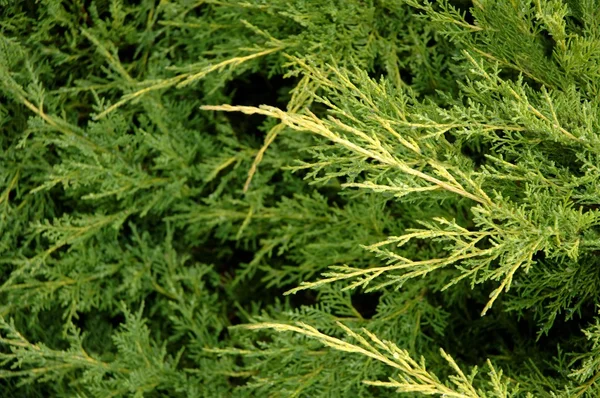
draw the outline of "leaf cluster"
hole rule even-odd
[[[211,0],[198,1],[44,0],[38,2],[5,0],[0,2],[0,383],[3,396],[153,397],[282,396],[309,397],[382,396],[509,397],[594,397],[600,395],[600,342],[598,300],[600,106],[599,98],[600,6],[596,0],[405,1]]]

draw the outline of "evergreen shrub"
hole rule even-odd
[[[0,397],[192,397],[600,397],[600,1],[587,0],[0,0]]]

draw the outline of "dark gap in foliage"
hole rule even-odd
[[[156,0],[149,1],[147,0],[124,0],[123,3],[128,6],[133,8],[137,8],[145,3],[149,3],[151,2],[154,4],[156,4]]]
[[[88,105],[94,102],[91,94],[83,92],[76,95],[82,100],[75,106],[70,106],[65,109],[69,118],[69,122],[81,128],[86,128],[91,120],[90,116],[93,111],[92,107]]]
[[[518,71],[513,68],[506,66],[501,69],[498,74],[499,78],[505,81],[517,81],[520,79],[530,87],[537,88],[541,87],[540,83],[522,74]]]
[[[294,286],[280,287],[265,287],[261,281],[265,274],[259,270],[254,276],[245,280],[237,285],[233,292],[235,294],[228,299],[238,302],[241,307],[247,312],[252,313],[251,309],[257,306],[262,309],[273,309],[282,305],[276,305],[283,297],[291,309],[298,309],[305,306],[314,306],[318,301],[316,292],[311,290],[303,290],[291,295],[285,296],[284,293]],[[227,314],[227,318],[231,325],[236,325],[248,322],[248,320],[235,306],[229,306]],[[230,332],[221,332],[220,338],[228,337]]]
[[[316,116],[320,118],[325,117],[329,114],[330,108],[326,105],[319,101],[316,101],[311,104],[310,110]]]
[[[254,256],[253,252],[237,247],[234,242],[227,241],[225,242],[213,237],[202,243],[198,246],[194,246],[188,249],[192,262],[207,264],[212,264],[216,267],[216,271],[225,278],[233,278],[235,275],[235,271],[238,267],[240,263],[247,263],[251,261]]]
[[[192,16],[198,18],[205,16],[211,11],[211,7],[208,3],[201,1],[203,2],[196,2],[193,7],[192,7],[187,11],[187,15]]]
[[[107,312],[106,316],[109,321],[108,323],[112,326],[113,329],[118,329],[121,325],[125,323],[125,316],[121,312],[117,312],[117,313],[112,314]],[[138,310],[136,309],[131,309],[134,310]]]
[[[249,381],[250,382],[252,378],[249,376],[227,376],[227,380],[229,385],[235,388],[236,387],[241,387],[247,385]]]
[[[335,206],[338,208],[344,208],[348,201],[345,197],[349,189],[343,190],[337,178],[333,178],[328,181],[310,186],[308,183],[314,179],[307,177],[310,171],[308,170],[298,169],[300,170],[294,170],[293,175],[298,180],[302,180],[307,183],[302,183],[302,187],[311,193],[315,191],[319,194],[327,199],[327,203],[331,206]],[[272,195],[276,198],[280,198],[286,196],[290,196],[290,187],[285,184],[280,185],[276,185]],[[274,173],[271,182],[275,181],[276,175],[279,175],[277,181],[285,182],[286,175],[287,171],[279,171]]]
[[[457,136],[450,131],[446,131],[448,132],[443,133],[443,137],[448,143],[453,144],[457,141]]]
[[[586,26],[583,16],[584,11],[580,0],[566,0],[568,7],[569,12],[565,19],[567,27],[567,31],[571,29],[579,35],[585,35],[584,30],[590,26]],[[596,4],[599,5],[597,1],[596,0]]]
[[[4,378],[0,380],[0,391],[2,394],[2,398],[46,398],[51,397],[57,386],[56,381],[44,383],[40,381],[37,384],[23,385],[21,380],[17,378]],[[49,388],[48,386],[53,386]]]
[[[74,9],[75,16],[76,15],[78,15],[78,22],[80,25],[84,25],[87,27],[91,27],[93,26],[93,22],[88,12],[88,9],[86,5],[86,1],[84,1],[78,9]]]
[[[237,376],[227,376],[227,381],[230,386],[235,387],[241,387],[245,386],[253,379],[249,376],[235,375]],[[236,355],[233,360],[235,366],[239,369],[243,369],[249,365],[245,361],[245,357],[240,355]]]
[[[539,35],[540,33],[541,43],[544,49],[544,54],[548,59],[552,60],[553,56],[554,50],[557,44],[555,40],[550,33],[545,30],[540,30]]]
[[[583,165],[582,161],[579,159],[577,151],[580,149],[576,148],[570,148],[560,144],[546,142],[540,147],[546,156],[546,159],[553,162],[562,169],[566,169],[572,175],[577,178],[580,178],[584,176]]]
[[[51,199],[54,206],[52,216],[45,215],[50,218],[60,218],[65,215],[71,215],[75,211],[93,211],[95,207],[90,205],[90,201],[85,201],[81,200],[77,197],[67,196],[62,185],[57,185],[44,192],[36,192],[35,195],[42,195],[46,194],[49,199]]]
[[[469,293],[464,296],[462,303],[454,308],[443,307],[454,315],[445,332],[446,342],[444,347],[453,357],[470,366],[482,366],[486,358],[494,359],[512,355],[518,355],[524,341],[530,341],[535,338],[535,325],[532,318],[516,320],[507,316],[500,310],[502,302],[500,298],[488,313],[482,317],[480,313],[486,302],[487,296],[483,294],[476,295]],[[486,283],[486,289],[479,289],[483,292],[490,291],[497,286]],[[456,315],[463,313],[462,317]]]
[[[443,299],[443,294],[437,293],[431,295],[442,304],[445,310],[454,315],[445,332],[446,342],[444,348],[451,356],[470,366],[483,366],[485,358],[490,358],[502,366],[526,364],[535,349],[536,356],[543,352],[549,364],[556,354],[558,345],[565,351],[578,351],[585,342],[581,329],[589,326],[597,312],[595,304],[591,302],[583,307],[581,318],[566,321],[566,314],[561,314],[556,318],[555,323],[549,334],[541,337],[533,348],[529,342],[535,341],[539,330],[535,315],[535,309],[522,314],[517,318],[505,312],[502,305],[503,297],[501,296],[488,313],[482,317],[480,312],[488,298],[487,294],[496,287],[493,283],[486,282],[465,294],[460,303],[455,304],[451,308],[447,306],[448,301]]]
[[[340,195],[341,189],[338,187],[330,185],[326,185],[318,188],[317,192],[326,198],[328,206],[340,209],[342,209],[345,207],[348,202],[344,196]]]
[[[380,302],[380,298],[384,295],[380,292],[372,292],[368,293],[362,292],[356,292],[351,295],[351,299],[352,305],[361,315],[365,319],[370,319],[377,314],[377,308]]]
[[[385,62],[378,55],[373,62],[373,67],[368,72],[368,76],[372,79],[378,82],[383,78],[387,77],[387,72],[385,66]]]
[[[131,44],[125,44],[118,46],[118,58],[122,64],[128,64],[136,61],[136,57],[135,57],[138,45],[135,43]]]
[[[231,336],[228,328],[224,327],[219,333],[217,339],[217,341],[222,342],[228,341],[229,340]],[[231,314],[228,318],[230,325],[234,325],[242,323],[240,320],[239,316],[236,314]]]
[[[226,309],[225,318],[229,323],[229,326],[231,326],[243,324],[249,321],[249,320],[242,316],[245,315],[236,308],[232,306]],[[218,336],[218,341],[221,342],[226,341],[230,338],[230,334],[229,329],[223,328]],[[242,308],[247,310],[251,307],[248,305],[244,306],[242,303]],[[229,296],[228,299],[232,299]]]
[[[450,0],[449,3],[453,6],[458,10],[459,10],[464,17],[465,21],[470,24],[475,24],[475,19],[471,12],[471,8],[473,7],[473,0]]]
[[[400,68],[399,70],[400,76],[402,80],[406,85],[411,86],[413,82],[413,75],[411,70],[407,68]],[[420,93],[418,93],[418,96],[421,97]]]
[[[241,265],[250,263],[254,257],[254,252],[242,249],[235,242],[229,241],[222,242],[215,238],[211,238],[208,242],[204,242],[199,246],[193,247],[190,251],[192,257],[190,261],[213,265],[216,271],[221,277],[222,289],[220,289],[220,295],[224,295],[225,291],[229,290],[228,285],[236,278],[236,272],[240,269]],[[236,300],[244,307],[250,308],[250,304],[257,299],[261,300],[268,297],[272,298],[280,295],[275,289],[268,289],[262,288],[261,279],[261,275],[255,275],[254,277],[241,283],[235,290],[235,297],[228,297],[227,301]],[[226,317],[231,325],[235,325],[243,322],[238,311],[234,306],[229,306]],[[221,331],[218,339],[225,339],[228,335],[228,331]],[[212,245],[210,240],[214,242]]]
[[[8,195],[6,199],[8,202],[12,202],[16,199],[17,195],[17,191],[14,189],[10,191],[9,191]]]
[[[464,141],[461,146],[461,153],[466,156],[473,161],[475,170],[480,170],[487,160],[486,155],[491,153],[491,144],[480,139],[475,138],[468,141]]]
[[[48,31],[49,35],[47,36],[50,38],[48,42],[43,42],[50,46],[58,48],[62,48],[67,46],[67,43],[65,42],[65,38],[70,36],[70,28],[61,24],[55,23]],[[57,86],[63,85],[63,82],[58,82]]]
[[[561,347],[573,350],[577,350],[577,348],[580,344],[585,345],[587,340],[582,332],[583,328],[587,328],[593,324],[598,312],[597,302],[594,300],[590,300],[580,307],[581,316],[576,316],[563,312],[558,314],[549,333],[540,337],[539,342],[546,345],[550,348],[560,345]]]
[[[111,334],[121,326],[125,321],[125,316],[119,310],[111,312],[103,310],[95,309],[93,311],[87,312],[79,312],[77,317],[73,322],[78,329],[87,332],[83,342],[83,346],[88,352],[101,355],[114,352],[116,348],[112,339],[106,339],[106,336]]]
[[[586,213],[592,211],[594,212],[600,210],[600,203],[586,203],[582,204],[578,204],[578,209],[579,209],[584,213]],[[600,256],[600,251],[596,251],[595,254],[599,256]]]
[[[110,7],[110,0],[84,0],[83,4],[85,8],[89,11],[90,7],[95,7],[97,12],[99,20],[111,20]]]
[[[223,289],[233,295],[228,300],[237,302],[244,308],[250,312],[253,303],[260,303],[260,308],[270,308],[279,300],[284,297],[293,309],[313,305],[318,302],[316,292],[309,290],[303,290],[290,296],[284,296],[284,293],[294,286],[278,286],[266,287],[263,280],[267,273],[258,268],[252,275],[236,282],[237,284],[233,290],[228,285],[236,279],[236,271],[240,271],[254,259],[254,252],[242,250],[233,242],[221,242],[218,247],[219,252],[223,252],[223,247],[229,248],[227,258],[221,255],[215,256],[221,259],[213,261],[203,261],[204,263],[215,264],[218,272],[222,277]],[[226,316],[231,325],[247,322],[235,306],[230,306]],[[281,268],[284,263],[290,262],[281,256],[274,254],[268,259],[270,267],[277,269]],[[210,246],[210,243],[204,243],[203,247]],[[227,336],[228,332],[221,332],[223,336]]]
[[[456,206],[456,210],[455,215],[456,213],[457,222],[465,228],[470,231],[476,231],[476,227],[472,216],[471,209],[471,205],[469,204],[465,206]],[[481,242],[480,246],[488,247],[489,238],[484,238]]]
[[[432,49],[438,45],[438,42],[434,36],[431,36],[428,40],[426,44],[426,47],[430,49]]]
[[[279,198],[283,196],[287,196],[289,193],[289,189],[283,184],[284,180],[284,172],[280,170],[271,173],[271,178],[268,182],[274,187],[273,194],[274,198]]]
[[[148,132],[148,127],[154,127],[153,123],[145,117],[144,112],[138,111],[140,112],[134,112],[131,116],[127,124],[132,127],[127,130],[126,134],[130,135],[134,135],[141,134],[141,131],[145,131]]]
[[[47,345],[49,348],[57,350],[65,350],[69,348],[69,343],[62,337],[63,325],[55,320],[62,318],[64,309],[56,305],[58,303],[52,303],[55,305],[48,305],[40,311],[35,312],[31,312],[29,307],[20,307],[21,314],[14,319],[17,330],[21,331],[25,338],[30,342],[34,344],[41,343]]]
[[[285,297],[287,297],[292,308],[295,309],[299,308],[303,306],[313,306],[318,303],[317,294],[314,290],[308,290],[306,289]],[[290,289],[287,287],[283,289],[279,289],[279,297],[282,297],[285,292]]]
[[[38,13],[39,10],[42,9],[39,4],[39,0],[20,0],[18,1],[22,3],[22,5],[19,9],[29,18],[36,20],[40,17]]]
[[[268,77],[262,72],[244,75],[228,83],[224,91],[231,97],[231,103],[234,105],[259,107],[261,105],[268,105],[280,108],[285,109],[290,96],[287,93],[293,83],[292,79],[286,79],[279,75]],[[240,112],[228,112],[227,116],[235,131],[242,135],[249,137],[258,144],[262,142],[262,137],[258,140],[260,133],[259,126],[265,121],[266,117],[259,115],[247,115]]]
[[[532,261],[537,262],[535,263],[543,262],[547,259],[546,254],[542,251],[538,251],[534,253],[532,257]]]

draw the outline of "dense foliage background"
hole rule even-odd
[[[0,396],[5,397],[366,397],[434,395],[448,397],[600,397],[600,261],[600,3],[595,0],[475,0],[471,1],[365,0],[0,0]]]

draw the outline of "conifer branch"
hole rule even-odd
[[[365,157],[376,160],[385,165],[397,168],[407,174],[417,177],[434,184],[445,190],[449,191],[483,204],[489,204],[486,200],[466,191],[464,187],[455,181],[453,183],[445,182],[408,166],[403,162],[392,155],[375,139],[368,136],[360,131],[349,126],[336,119],[332,118],[330,123],[326,123],[318,119],[314,114],[302,115],[286,113],[276,108],[268,106],[254,107],[225,105],[217,106],[206,105],[200,108],[204,110],[235,112],[242,112],[246,114],[259,114],[279,119],[290,128],[301,131],[310,131]],[[328,124],[342,129],[364,139],[372,149],[365,149],[346,139],[329,128]],[[446,176],[450,175],[441,165],[435,164],[439,171],[443,170]]]
[[[425,1],[210,0],[197,2],[45,1],[32,8],[25,2],[0,0],[0,315],[0,391],[7,396],[291,396],[372,397],[393,389],[401,395],[492,398],[600,396],[600,316],[591,310],[599,297],[600,205],[600,36],[598,2],[553,0]],[[227,115],[198,111],[200,98],[204,110],[238,112]]]
[[[449,380],[455,387],[449,387],[447,383],[443,383],[436,375],[428,371],[423,361],[419,362],[414,360],[407,351],[399,348],[391,342],[379,339],[376,335],[363,328],[361,334],[357,333],[338,321],[337,326],[342,329],[347,336],[358,342],[356,344],[322,333],[312,326],[299,322],[293,325],[278,323],[262,323],[242,325],[235,327],[251,330],[259,330],[270,329],[280,332],[292,332],[317,340],[326,346],[339,351],[358,354],[371,358],[399,371],[401,375],[386,381],[380,381],[364,380],[364,384],[395,389],[399,392],[410,392],[428,395],[439,395],[445,397],[468,398],[482,398],[487,396],[479,393],[472,385],[473,377],[467,377],[454,360],[444,350],[440,350],[441,355],[456,374],[456,376],[450,376]],[[505,388],[505,382],[488,360],[488,365],[491,369],[492,383],[494,389],[501,390]]]

